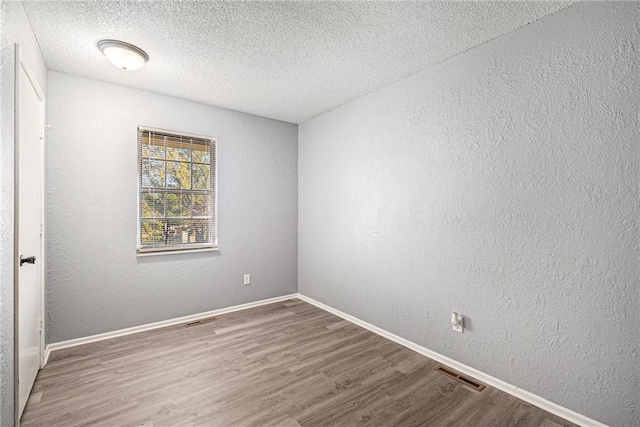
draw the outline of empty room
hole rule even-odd
[[[640,1],[216,1],[140,0],[2,1],[0,83],[0,426],[286,426],[640,426]]]

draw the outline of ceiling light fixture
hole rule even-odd
[[[108,39],[100,41],[97,45],[101,51],[109,60],[113,64],[119,68],[129,71],[139,70],[149,59],[149,57],[146,52],[134,45],[121,41]]]

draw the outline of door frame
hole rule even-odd
[[[14,417],[16,425],[19,425],[20,416],[19,401],[20,397],[19,386],[19,293],[20,267],[19,263],[20,251],[20,163],[20,73],[22,68],[40,100],[41,127],[40,131],[39,158],[40,188],[40,216],[41,226],[39,255],[40,283],[40,340],[39,351],[40,369],[44,368],[45,340],[45,319],[44,315],[45,301],[45,215],[45,164],[44,159],[45,149],[46,97],[30,66],[23,61],[19,44],[15,42],[14,81]]]

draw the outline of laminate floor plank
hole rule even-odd
[[[39,373],[21,422],[22,426],[78,427],[82,426],[129,427],[192,426],[271,426],[294,427],[317,426],[508,426],[561,427],[573,424],[491,387],[478,392],[435,371],[436,362],[300,300],[293,299],[217,316],[213,321],[189,327],[177,325],[55,351],[51,354],[48,365]]]

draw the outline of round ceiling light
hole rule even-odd
[[[131,44],[116,40],[101,40],[97,46],[101,51],[109,60],[113,64],[119,68],[130,71],[138,70],[149,60],[149,56],[141,49]]]

